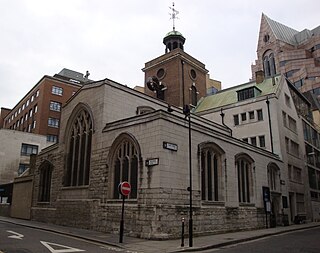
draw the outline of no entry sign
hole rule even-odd
[[[120,183],[119,188],[119,190],[120,194],[124,196],[128,196],[130,194],[131,190],[131,186],[129,182],[123,181],[125,182]]]

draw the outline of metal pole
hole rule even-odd
[[[122,211],[121,215],[120,228],[120,232],[119,243],[122,243],[123,241],[124,224],[124,209],[125,197],[126,196],[122,195]]]
[[[190,208],[189,225],[189,247],[192,247],[193,245],[193,228],[192,211],[192,165],[191,148],[191,112],[189,112],[189,172],[190,176],[189,180],[190,180],[189,184],[190,196]]]

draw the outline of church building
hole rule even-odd
[[[87,83],[64,105],[61,115],[59,142],[41,151],[33,168],[34,182],[31,216],[32,220],[114,233],[119,233],[122,198],[118,190],[119,183],[126,181],[131,184],[131,192],[125,201],[125,234],[143,238],[163,239],[180,237],[181,218],[190,219],[190,190],[192,198],[193,234],[202,234],[261,228],[265,227],[266,214],[264,206],[263,187],[268,187],[268,170],[283,171],[283,163],[279,156],[233,137],[229,128],[192,113],[186,117],[182,108],[186,105],[195,106],[200,98],[206,95],[206,72],[205,65],[185,52],[183,46],[186,39],[175,29],[164,37],[165,53],[157,58],[146,63],[143,70],[145,74],[145,94],[108,79]],[[287,195],[288,191],[284,187],[279,194]],[[191,155],[191,169],[189,165],[189,151]],[[191,134],[191,144],[188,140],[189,130]]]

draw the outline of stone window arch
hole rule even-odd
[[[276,68],[274,54],[271,50],[269,50],[265,52],[263,56],[263,62],[264,72],[266,77],[270,77],[276,75]]]
[[[252,158],[248,155],[243,153],[238,155],[237,155],[235,159],[236,163],[237,176],[238,180],[238,197],[239,203],[252,203],[254,199],[254,173],[253,175],[254,162]]]
[[[39,170],[39,175],[40,173],[39,182],[39,187],[38,198],[38,202],[50,202],[50,198],[51,180],[52,176],[53,166],[49,161],[45,161],[40,165]]]
[[[92,116],[87,106],[81,104],[77,106],[72,114],[71,120],[69,120],[68,125],[69,130],[67,136],[67,155],[66,172],[65,177],[64,186],[81,186],[89,184],[90,164],[91,152],[91,148],[93,129],[93,123]]]
[[[204,201],[224,201],[224,182],[223,177],[224,179],[223,162],[224,152],[219,146],[214,143],[205,143],[200,145],[200,160],[201,182],[201,199]]]
[[[140,154],[141,154],[139,146],[137,142],[134,137],[127,133],[123,133],[117,137],[113,144],[111,149],[112,154],[111,163],[111,180],[110,185],[112,186],[111,193],[112,191],[111,197],[114,199],[120,199],[121,195],[119,194],[118,187],[121,182],[126,181],[131,184],[131,192],[128,198],[131,199],[136,199],[138,192],[138,173],[140,165],[141,158]]]

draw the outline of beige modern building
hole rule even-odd
[[[0,138],[1,142],[0,149],[0,185],[9,183],[13,183],[14,178],[20,175],[29,168],[30,158],[30,154],[37,154],[42,149],[46,147],[52,143],[46,141],[46,136],[39,135],[30,133],[27,133],[5,129],[0,129]]]
[[[292,85],[286,79],[283,75],[278,75],[271,78],[263,79],[263,73],[259,72],[255,81],[236,86],[219,92],[216,94],[202,99],[195,110],[198,115],[209,119],[215,122],[221,122],[230,128],[234,137],[240,139],[244,142],[271,152],[278,155],[284,163],[284,169],[276,171],[268,170],[268,185],[271,190],[271,205],[272,213],[275,217],[278,225],[282,225],[282,221],[283,214],[288,214],[292,222],[299,217],[312,218],[308,188],[308,181],[304,158],[305,158],[304,134],[301,117],[305,116],[308,111],[310,104],[298,90]]]

